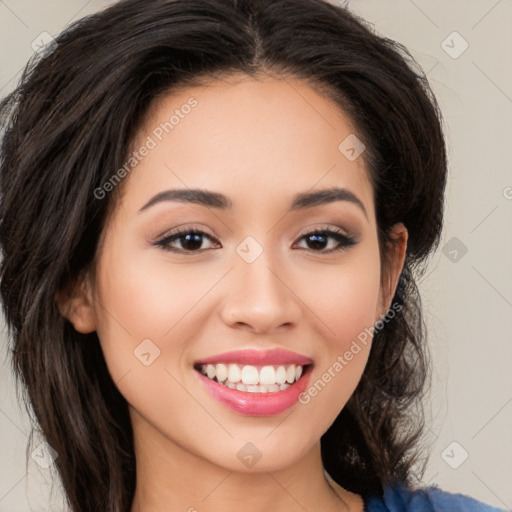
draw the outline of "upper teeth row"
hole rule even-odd
[[[241,382],[246,385],[263,385],[282,384],[287,383],[291,384],[298,380],[302,374],[303,367],[293,364],[285,366],[269,366],[258,367],[251,365],[247,365],[241,366],[237,364],[226,364],[220,363],[213,365],[214,364],[201,365],[201,372],[205,375],[212,379],[216,378],[218,382],[222,383],[228,381],[234,384]]]

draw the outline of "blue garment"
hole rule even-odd
[[[437,487],[430,487],[414,490],[409,489],[401,482],[385,488],[383,497],[378,497],[374,496],[366,499],[364,512],[506,512],[505,509],[501,509],[488,505],[468,496],[460,494],[456,494],[441,490]]]

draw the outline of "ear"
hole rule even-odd
[[[78,332],[85,334],[92,332],[96,330],[96,318],[92,293],[92,283],[88,273],[79,276],[75,282],[69,284],[57,292],[55,297],[57,305],[61,314],[70,321]]]
[[[381,310],[379,318],[385,315],[389,308],[397,287],[400,275],[402,271],[405,260],[408,236],[408,232],[403,223],[398,223],[393,226],[390,235],[391,241],[387,242],[382,270],[380,297],[380,302],[379,306]]]

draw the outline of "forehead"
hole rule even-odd
[[[223,191],[227,195],[235,197],[240,195],[244,197],[244,203],[261,202],[262,194],[269,200],[283,198],[308,189],[341,186],[357,190],[371,212],[373,196],[363,156],[352,161],[340,150],[340,145],[356,131],[351,121],[340,107],[314,86],[296,78],[261,76],[256,79],[243,75],[233,75],[191,87],[184,87],[161,96],[153,101],[132,145],[132,151],[151,146],[123,184],[124,192],[140,204],[150,192],[157,193],[165,186],[169,188],[200,188]]]

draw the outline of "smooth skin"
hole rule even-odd
[[[389,264],[385,268],[380,261],[373,193],[363,155],[351,162],[337,147],[355,129],[337,105],[310,84],[288,77],[232,75],[201,86],[190,87],[161,96],[152,105],[131,149],[138,150],[157,127],[193,97],[198,104],[150,151],[120,185],[123,193],[103,231],[94,269],[56,297],[61,311],[80,333],[97,332],[111,376],[128,403],[134,431],[138,482],[131,512],[210,511],[363,511],[362,498],[331,481],[323,471],[319,440],[348,401],[363,374],[371,343],[367,345],[312,399],[273,416],[247,416],[228,409],[206,391],[192,365],[200,359],[231,350],[284,348],[310,357],[315,362],[309,384],[314,384],[364,330],[373,326],[389,309],[403,264],[408,232],[401,223],[393,227],[394,244],[389,246]],[[139,211],[155,195],[167,190],[198,188],[223,194],[233,202],[231,211],[177,201],[163,201]],[[365,210],[352,201],[340,200],[289,212],[294,195],[333,187],[346,188],[359,199]],[[305,236],[316,229],[334,229],[357,240],[355,244],[332,252],[340,243],[329,235],[320,240]],[[154,245],[178,228],[205,231],[193,245],[177,238],[165,247]],[[147,367],[133,353],[146,338],[161,351]],[[250,264],[236,250],[250,236],[264,251]],[[261,460],[247,468],[236,454],[249,442],[261,452]]]

